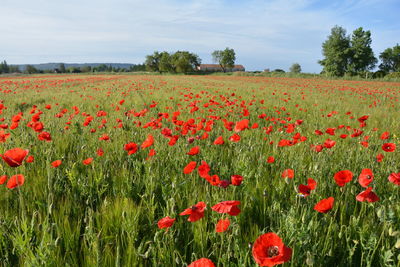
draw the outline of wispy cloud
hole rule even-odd
[[[90,61],[143,62],[145,55],[157,50],[175,51],[180,50],[187,50],[197,53],[206,63],[211,61],[210,55],[213,50],[228,47],[234,48],[237,54],[237,62],[243,64],[249,69],[279,68],[288,69],[293,62],[299,62],[305,71],[318,72],[320,68],[316,61],[321,58],[321,45],[334,25],[338,24],[351,31],[355,28],[361,26],[372,31],[374,48],[381,50],[398,42],[390,33],[399,33],[400,24],[391,13],[395,10],[400,12],[398,4],[394,1],[359,0],[347,1],[275,0],[270,1],[254,0],[247,1],[223,0],[193,0],[189,1],[179,0],[168,1],[164,0],[130,1],[126,0],[105,1],[85,0],[53,1],[3,0],[0,9],[0,32],[3,40],[0,44],[1,56],[12,63],[35,63],[51,61],[78,62]],[[370,13],[371,8],[377,15],[372,18],[382,22],[371,23],[372,17],[363,17],[361,12]],[[379,36],[380,40],[375,43],[375,36]],[[385,8],[391,10],[385,13]]]

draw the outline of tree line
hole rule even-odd
[[[327,39],[322,45],[322,53],[324,58],[318,62],[323,68],[322,73],[331,76],[342,76],[346,75],[353,76],[358,75],[367,77],[371,70],[375,68],[378,62],[371,47],[372,40],[370,30],[364,31],[361,26],[353,31],[351,36],[346,34],[346,30],[339,26],[334,26],[331,30],[331,32]],[[388,48],[378,55],[382,63],[379,66],[379,70],[374,73],[375,76],[382,77],[391,72],[400,72],[400,47],[398,44],[392,48]]]
[[[161,52],[156,51],[152,54],[146,56],[145,65],[147,70],[150,71],[162,73],[190,73],[196,71],[198,67],[202,63],[200,57],[196,54],[192,53],[188,51],[179,51],[171,53],[165,51]],[[224,50],[216,50],[211,54],[214,62],[219,64],[223,72],[225,72],[229,69],[234,67],[235,59],[236,61],[235,53],[234,49],[227,48]]]
[[[0,74],[7,73],[23,73],[28,74],[51,73],[79,73],[102,72],[129,72],[146,71],[146,66],[143,64],[134,64],[127,68],[114,67],[110,65],[105,64],[101,64],[97,66],[93,67],[89,65],[78,67],[73,66],[66,68],[64,63],[59,64],[58,68],[52,69],[40,69],[36,68],[32,65],[27,64],[22,72],[19,67],[15,65],[8,65],[5,60],[0,63]]]

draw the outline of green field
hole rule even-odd
[[[185,266],[202,257],[212,260],[216,266],[258,266],[252,255],[252,246],[258,237],[267,232],[275,232],[292,251],[292,257],[283,266],[400,266],[400,186],[387,178],[393,173],[400,173],[400,83],[287,78],[196,76],[75,75],[65,76],[50,75],[12,78],[0,78],[0,154],[17,147],[30,151],[19,166],[12,167],[1,159],[1,175],[8,175],[0,189],[0,266]],[[359,184],[358,179],[362,169],[372,169],[374,179],[370,185],[380,200],[371,203],[357,201],[356,196],[366,189]],[[219,213],[210,208],[218,203],[231,200],[240,201],[240,213],[235,216]],[[206,202],[205,216],[193,222],[179,214],[199,202]],[[335,198],[333,208],[324,214],[313,209],[319,201],[331,197]],[[353,173],[351,181],[341,187],[335,182],[334,175],[344,169]],[[299,193],[299,184],[306,185],[309,177],[318,183],[308,196]],[[24,175],[25,183],[10,190],[7,186],[13,175]],[[167,216],[177,219],[169,229],[159,229],[157,222]],[[230,226],[225,232],[217,233],[214,228],[220,219],[230,219]],[[230,184],[232,174],[243,176],[243,182],[237,186]],[[191,162],[197,162],[193,172],[185,174],[183,169]],[[205,174],[198,170],[204,160],[211,169]],[[383,151],[383,144],[398,145],[393,152]],[[294,178],[283,178],[282,173],[289,169],[294,171]],[[186,154],[197,145],[200,152],[195,155]],[[51,165],[55,160],[62,160],[58,168]],[[223,144],[214,144],[215,139],[222,137]],[[82,162],[89,158],[94,159],[88,165]],[[274,157],[274,162],[267,162],[268,157]]]

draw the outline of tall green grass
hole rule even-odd
[[[400,266],[400,189],[386,179],[391,172],[400,172],[399,149],[392,153],[382,152],[381,145],[387,141],[400,145],[399,101],[400,84],[283,78],[195,76],[79,76],[17,78],[8,82],[0,79],[0,88],[13,92],[1,95],[6,108],[0,116],[8,123],[13,115],[22,111],[24,119],[16,130],[5,130],[12,135],[1,147],[0,153],[15,147],[29,149],[36,161],[12,169],[3,162],[0,166],[2,173],[9,175],[20,173],[25,175],[25,185],[15,189],[0,188],[0,266],[184,266],[201,257],[210,258],[218,266],[256,266],[251,253],[251,244],[263,233],[276,232],[293,252],[292,259],[284,266]],[[209,115],[218,116],[235,122],[243,119],[241,101],[246,103],[251,124],[257,122],[260,128],[240,132],[241,139],[237,144],[227,140],[233,133],[226,130],[221,121],[216,120],[208,139],[188,143],[187,138],[193,135],[181,136],[175,146],[170,146],[158,129],[137,127],[132,121],[141,121],[143,125],[159,117],[158,113],[180,111],[179,120],[186,121],[190,118],[210,120]],[[223,188],[211,186],[195,172],[185,175],[182,170],[190,162],[203,160],[211,166],[211,174],[218,174],[221,179],[230,179],[230,175],[239,174],[245,178],[242,186]],[[225,200],[240,200],[242,213],[230,219],[232,224],[226,233],[215,233],[215,223],[224,216],[211,210],[211,206]],[[373,186],[381,201],[361,204],[354,199],[363,189],[356,180],[363,168],[371,168],[376,176]],[[338,135],[347,131],[338,129],[336,136],[316,136],[313,131],[344,125],[359,128],[356,118],[369,114],[363,136],[356,138],[339,139]],[[50,142],[39,141],[35,132],[25,126],[31,117],[30,110],[34,104],[42,111],[41,120],[54,139]],[[156,155],[147,161],[149,147],[129,156],[123,148],[129,142],[142,143],[150,133],[154,136]],[[177,214],[200,201],[208,203],[205,217],[193,224]],[[339,189],[332,176],[344,168],[354,172],[353,181]],[[319,200],[331,196],[335,198],[334,208],[327,214],[320,214],[312,209]],[[309,176],[318,181],[317,189],[305,198],[298,195],[297,186],[306,183]],[[279,140],[291,138],[296,131],[307,137],[306,141],[290,147],[277,147]],[[317,153],[310,148],[310,144],[322,144],[328,137],[338,142],[333,148]],[[176,223],[167,231],[158,229],[157,221],[166,216],[177,218]],[[291,123],[300,119],[304,121],[293,133],[286,133],[281,120]],[[148,111],[144,117],[130,117],[123,115],[130,110],[141,111],[147,107]],[[291,180],[281,178],[282,170],[295,169],[295,177]],[[83,111],[95,117],[89,127],[83,127]],[[201,153],[195,157],[184,154],[195,145],[200,145]],[[198,100],[199,111],[190,114],[188,104]],[[222,134],[226,144],[221,146],[213,145],[213,141]],[[261,113],[277,118],[276,123],[258,118]],[[64,129],[75,105],[80,111]],[[391,139],[385,141],[378,139],[383,131],[391,132]],[[365,135],[370,136],[368,149],[359,144]],[[56,118],[55,114],[65,107],[69,111],[61,118]],[[176,128],[170,120],[162,120],[163,127]],[[62,159],[62,165],[51,169],[51,161]],[[91,165],[83,165],[81,161],[89,157],[95,158]],[[97,110],[107,111],[107,117],[96,118]],[[378,153],[384,153],[385,159],[379,164],[375,158]],[[274,126],[273,132],[268,136],[262,128]],[[237,104],[227,107],[221,96]],[[266,162],[267,156],[274,156],[276,160],[272,165]],[[104,156],[96,156],[96,150],[101,147],[105,152]],[[110,141],[98,140],[105,133],[110,136]],[[114,128],[120,118],[124,124],[122,128]],[[98,128],[104,118],[108,121],[105,127]],[[212,100],[221,103],[204,108]],[[153,108],[149,107],[153,100],[159,104]],[[44,109],[47,104],[53,105],[51,110]],[[333,110],[339,113],[328,117]],[[125,98],[123,106],[117,103]],[[201,131],[192,136],[203,135]]]

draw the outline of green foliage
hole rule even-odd
[[[385,72],[400,72],[400,45],[398,44],[392,48],[388,48],[383,51],[380,55],[379,58],[380,58],[382,62],[379,66],[380,70],[381,70]]]
[[[66,72],[66,68],[64,63],[61,63],[59,66],[59,70],[61,73],[65,73]]]
[[[223,70],[224,73],[225,71],[226,73],[227,69],[233,68],[235,63],[236,58],[234,49],[231,49],[227,47],[225,50],[216,50],[212,53],[212,57],[214,62],[219,64]]]
[[[174,72],[175,70],[173,63],[173,59],[171,55],[167,52],[163,51],[165,52],[160,53],[159,67],[159,71],[162,72]]]
[[[39,72],[34,66],[30,65],[26,65],[26,67],[24,73],[31,74],[39,73]]]
[[[301,73],[301,67],[299,63],[294,63],[290,68],[290,72],[293,73]]]
[[[154,72],[161,72],[159,68],[159,63],[161,58],[161,54],[157,51],[156,51],[151,55],[147,55],[146,58],[145,62],[146,70]]]
[[[178,51],[172,54],[164,51],[160,53],[156,51],[151,55],[146,56],[145,64],[148,71],[158,72],[187,73],[195,71],[197,66],[200,66],[201,60],[196,54],[185,51]]]
[[[358,75],[368,77],[368,71],[373,69],[377,62],[377,60],[374,55],[371,45],[372,40],[370,31],[364,31],[362,27],[360,27],[354,30],[351,37],[346,35],[346,29],[336,26],[331,29],[331,34],[322,46],[323,50],[324,59],[318,62],[323,66],[323,73],[328,76]]]
[[[377,62],[377,60],[374,55],[371,45],[372,40],[370,31],[364,31],[362,27],[354,30],[350,41],[351,49],[350,61],[349,62],[348,71],[353,74],[361,74],[366,71],[370,70],[374,68]]]
[[[350,38],[346,35],[346,31],[343,27],[336,26],[331,29],[331,33],[326,41],[322,45],[322,52],[325,59],[318,61],[323,67],[323,71],[326,75],[331,76],[343,76],[347,72],[348,68],[349,59],[351,54],[350,43]]]
[[[280,73],[285,73],[285,71],[281,69],[276,69],[274,70],[273,71],[273,72]]]
[[[0,74],[3,73],[9,73],[10,71],[10,70],[9,66],[5,60],[4,61],[0,63]]]

